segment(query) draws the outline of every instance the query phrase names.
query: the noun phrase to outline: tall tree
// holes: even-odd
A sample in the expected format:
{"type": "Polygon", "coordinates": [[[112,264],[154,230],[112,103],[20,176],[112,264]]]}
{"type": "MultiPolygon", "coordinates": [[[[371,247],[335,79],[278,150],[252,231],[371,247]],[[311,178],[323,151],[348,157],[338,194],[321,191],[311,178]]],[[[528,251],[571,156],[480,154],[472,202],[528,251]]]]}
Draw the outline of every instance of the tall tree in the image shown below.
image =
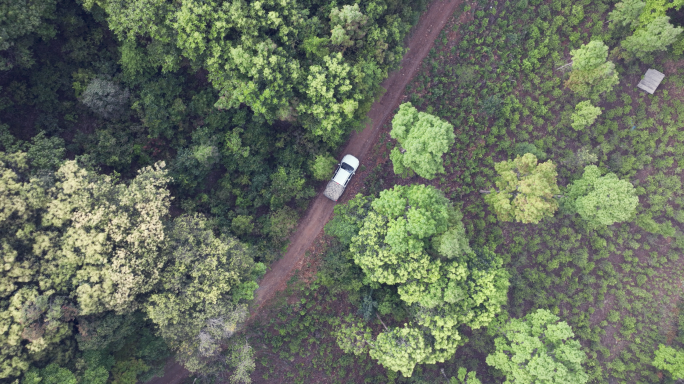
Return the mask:
{"type": "Polygon", "coordinates": [[[671,347],[660,344],[658,350],[655,351],[655,357],[652,365],[658,369],[668,371],[674,380],[684,379],[684,353],[681,351],[671,347]]]}
{"type": "Polygon", "coordinates": [[[543,217],[552,216],[558,208],[558,204],[553,196],[561,194],[557,184],[557,176],[556,167],[551,160],[538,164],[535,155],[528,153],[521,157],[517,156],[514,160],[503,161],[495,164],[498,176],[495,180],[496,189],[481,192],[486,193],[484,199],[501,221],[515,221],[525,223],[538,223],[543,217]]]}
{"type": "Polygon", "coordinates": [[[368,350],[372,356],[389,369],[401,371],[405,377],[411,375],[416,364],[442,362],[451,357],[463,342],[457,328],[463,324],[473,328],[485,327],[493,318],[507,298],[508,274],[502,267],[502,259],[487,249],[473,251],[469,246],[461,220],[462,216],[437,189],[420,185],[394,187],[384,191],[370,205],[370,209],[365,210],[364,197],[356,196],[353,212],[365,212],[365,218],[359,223],[356,215],[342,213],[334,227],[345,230],[333,231],[345,237],[347,231],[357,229],[351,240],[350,250],[354,260],[373,284],[396,285],[401,300],[412,307],[413,319],[402,328],[387,328],[374,341],[365,327],[348,320],[338,334],[338,342],[344,350],[359,354],[368,350]]]}
{"type": "Polygon", "coordinates": [[[448,151],[455,141],[455,135],[451,124],[435,116],[423,112],[419,112],[409,103],[405,103],[400,106],[398,113],[393,118],[390,136],[398,141],[402,148],[394,148],[390,155],[396,174],[406,175],[412,170],[418,175],[427,179],[433,179],[437,173],[444,173],[442,155],[448,151]]]}
{"type": "Polygon", "coordinates": [[[602,114],[601,108],[593,106],[591,102],[587,100],[588,101],[583,101],[577,104],[575,108],[575,112],[571,115],[572,121],[571,127],[577,131],[578,131],[583,129],[592,125],[598,116],[602,114]]]}
{"type": "Polygon", "coordinates": [[[684,29],[680,27],[674,27],[669,21],[669,16],[660,16],[641,28],[636,30],[633,35],[628,37],[621,42],[621,47],[625,49],[628,55],[644,61],[652,61],[652,56],[655,52],[664,51],[674,42],[684,29]]]}
{"type": "Polygon", "coordinates": [[[159,326],[160,333],[171,347],[178,351],[178,357],[190,371],[215,369],[206,365],[219,358],[220,344],[230,337],[247,315],[245,301],[251,300],[258,284],[248,279],[255,264],[247,249],[235,239],[227,237],[216,237],[209,227],[206,219],[199,215],[190,216],[186,215],[176,218],[169,228],[166,246],[170,263],[161,276],[162,292],[152,294],[146,306],[146,311],[151,320],[159,326]]]}
{"type": "Polygon", "coordinates": [[[614,10],[609,13],[610,28],[622,27],[635,28],[639,22],[639,17],[646,4],[640,0],[625,0],[616,4],[614,10]]]}
{"type": "Polygon", "coordinates": [[[583,45],[579,48],[570,52],[572,57],[572,70],[568,79],[564,85],[583,97],[591,97],[612,90],[613,86],[619,82],[618,75],[612,62],[607,60],[608,52],[608,48],[603,42],[595,40],[583,45]]]}
{"type": "Polygon", "coordinates": [[[486,359],[487,364],[501,370],[506,376],[505,384],[560,384],[571,383],[582,384],[588,382],[589,377],[582,368],[582,364],[586,361],[586,354],[582,352],[580,343],[573,339],[574,335],[570,326],[547,310],[540,309],[527,315],[522,319],[512,319],[499,330],[502,336],[495,339],[496,351],[492,354],[488,355],[486,359]]]}
{"type": "Polygon", "coordinates": [[[628,220],[634,213],[639,202],[635,189],[631,183],[625,180],[621,180],[613,173],[602,176],[598,167],[594,165],[588,165],[584,170],[582,178],[573,182],[569,187],[565,197],[580,216],[593,225],[604,226],[628,220]]]}

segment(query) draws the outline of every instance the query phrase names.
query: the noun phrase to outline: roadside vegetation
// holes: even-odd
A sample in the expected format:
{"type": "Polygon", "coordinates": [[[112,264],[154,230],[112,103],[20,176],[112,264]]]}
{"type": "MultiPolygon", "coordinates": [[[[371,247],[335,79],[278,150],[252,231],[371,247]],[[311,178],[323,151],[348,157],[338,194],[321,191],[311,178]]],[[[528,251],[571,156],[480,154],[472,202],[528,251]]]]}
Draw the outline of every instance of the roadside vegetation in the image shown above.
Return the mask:
{"type": "Polygon", "coordinates": [[[354,129],[360,129],[384,79],[406,53],[401,43],[426,3],[373,0],[355,3],[275,1],[245,2],[64,0],[0,1],[0,238],[3,266],[0,283],[0,381],[11,383],[117,384],[143,382],[161,374],[168,359],[175,359],[192,372],[187,382],[482,383],[671,383],[684,378],[684,327],[681,254],[684,250],[682,166],[684,159],[684,17],[681,2],[584,0],[485,0],[463,4],[441,34],[359,173],[364,187],[339,204],[303,268],[269,306],[248,322],[250,301],[268,265],[286,251],[288,239],[315,190],[334,170],[336,151],[354,129]],[[667,75],[652,96],[635,87],[649,67],[667,75]]]}

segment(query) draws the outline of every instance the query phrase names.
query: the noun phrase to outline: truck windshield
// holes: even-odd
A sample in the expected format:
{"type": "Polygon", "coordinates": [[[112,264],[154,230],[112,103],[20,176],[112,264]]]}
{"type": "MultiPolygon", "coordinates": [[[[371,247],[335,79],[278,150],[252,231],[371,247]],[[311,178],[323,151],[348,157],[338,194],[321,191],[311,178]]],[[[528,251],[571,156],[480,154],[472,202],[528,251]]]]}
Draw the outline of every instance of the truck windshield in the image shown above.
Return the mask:
{"type": "Polygon", "coordinates": [[[349,172],[353,172],[354,171],[353,167],[352,167],[346,163],[343,162],[341,165],[341,168],[349,172]]]}

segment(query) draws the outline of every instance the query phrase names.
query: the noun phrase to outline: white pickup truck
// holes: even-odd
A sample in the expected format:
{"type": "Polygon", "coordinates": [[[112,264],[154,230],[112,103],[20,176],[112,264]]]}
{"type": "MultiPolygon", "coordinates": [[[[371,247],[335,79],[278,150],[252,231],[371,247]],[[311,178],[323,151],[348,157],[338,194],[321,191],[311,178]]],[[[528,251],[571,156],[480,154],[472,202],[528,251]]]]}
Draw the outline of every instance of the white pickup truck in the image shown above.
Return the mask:
{"type": "Polygon", "coordinates": [[[325,196],[334,201],[337,201],[344,191],[348,183],[358,168],[359,164],[359,160],[354,156],[346,154],[338,166],[333,178],[329,182],[324,192],[325,196]]]}

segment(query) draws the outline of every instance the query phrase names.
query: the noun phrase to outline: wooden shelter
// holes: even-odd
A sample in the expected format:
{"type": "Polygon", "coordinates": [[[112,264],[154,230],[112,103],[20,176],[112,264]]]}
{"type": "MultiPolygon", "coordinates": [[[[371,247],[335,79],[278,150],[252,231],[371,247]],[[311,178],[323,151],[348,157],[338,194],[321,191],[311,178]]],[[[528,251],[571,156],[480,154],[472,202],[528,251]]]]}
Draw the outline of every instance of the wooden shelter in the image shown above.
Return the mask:
{"type": "Polygon", "coordinates": [[[655,91],[666,75],[656,70],[652,69],[648,69],[646,73],[637,86],[639,88],[653,95],[655,91]]]}

